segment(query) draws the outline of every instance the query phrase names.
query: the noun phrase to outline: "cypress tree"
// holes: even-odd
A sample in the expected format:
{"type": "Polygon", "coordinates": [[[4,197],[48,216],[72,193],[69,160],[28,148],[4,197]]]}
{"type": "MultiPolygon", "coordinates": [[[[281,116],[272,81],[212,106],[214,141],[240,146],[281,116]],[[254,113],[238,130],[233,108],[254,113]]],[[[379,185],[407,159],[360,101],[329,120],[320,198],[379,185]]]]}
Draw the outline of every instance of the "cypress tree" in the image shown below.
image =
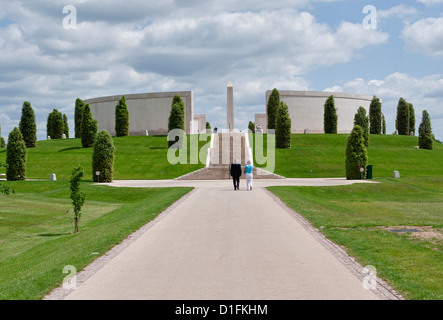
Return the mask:
{"type": "Polygon", "coordinates": [[[365,177],[366,173],[366,167],[368,160],[367,151],[364,145],[363,129],[360,126],[356,125],[353,129],[350,136],[349,135],[347,139],[346,154],[346,160],[345,164],[346,170],[346,179],[351,180],[361,179],[365,177]],[[361,172],[361,168],[365,169],[361,172]]]}
{"type": "Polygon", "coordinates": [[[65,134],[67,139],[69,139],[69,130],[68,119],[66,114],[63,114],[64,130],[64,134],[65,134]]]}
{"type": "Polygon", "coordinates": [[[7,180],[10,181],[25,180],[26,174],[26,165],[27,151],[26,144],[20,131],[18,128],[14,128],[9,135],[8,139],[8,143],[6,153],[6,162],[7,166],[6,173],[7,180]]]}
{"type": "Polygon", "coordinates": [[[122,96],[117,105],[116,104],[115,115],[115,128],[116,136],[119,137],[124,136],[128,136],[129,134],[129,114],[128,109],[126,103],[125,96],[122,96]]]}
{"type": "Polygon", "coordinates": [[[81,126],[82,118],[84,110],[84,101],[79,98],[77,98],[75,104],[74,123],[75,121],[75,138],[81,138],[81,126]]]}
{"type": "Polygon", "coordinates": [[[384,114],[382,114],[382,118],[383,130],[383,135],[386,135],[386,120],[384,114]]]}
{"type": "Polygon", "coordinates": [[[354,118],[354,126],[356,125],[360,126],[363,130],[364,143],[366,148],[370,147],[369,146],[369,119],[366,115],[366,109],[360,106],[354,118]]]}
{"type": "Polygon", "coordinates": [[[281,101],[278,109],[277,109],[275,126],[276,148],[290,149],[291,145],[291,120],[289,116],[288,105],[282,101],[281,101]]]}
{"type": "Polygon", "coordinates": [[[416,129],[415,127],[416,123],[415,117],[415,113],[413,105],[414,104],[408,103],[409,111],[409,135],[412,131],[412,133],[415,137],[415,133],[416,129]]]}
{"type": "Polygon", "coordinates": [[[62,113],[60,113],[57,109],[53,109],[53,112],[50,113],[48,117],[47,124],[47,135],[51,137],[51,139],[61,139],[64,132],[64,122],[62,113]]]}
{"type": "Polygon", "coordinates": [[[419,148],[421,149],[425,149],[432,150],[433,148],[433,142],[434,138],[432,132],[430,116],[426,110],[424,110],[422,114],[422,121],[419,127],[419,148]]]}
{"type": "Polygon", "coordinates": [[[332,95],[327,98],[327,99],[324,105],[324,132],[328,134],[336,134],[337,132],[337,119],[338,119],[336,111],[334,99],[333,95],[332,95]]]}
{"type": "Polygon", "coordinates": [[[97,131],[97,121],[93,119],[89,104],[86,104],[84,110],[82,118],[81,137],[82,148],[89,148],[93,146],[96,137],[97,131]]]}
{"type": "Polygon", "coordinates": [[[381,134],[382,130],[382,105],[380,100],[378,97],[374,96],[371,102],[369,109],[370,134],[381,134]]]}
{"type": "Polygon", "coordinates": [[[249,121],[248,128],[251,132],[254,132],[255,128],[255,124],[251,121],[249,121]]]}
{"type": "Polygon", "coordinates": [[[409,106],[407,102],[402,98],[400,98],[398,104],[397,109],[396,126],[399,135],[409,135],[409,117],[410,119],[409,110],[409,106]]]}
{"type": "Polygon", "coordinates": [[[267,124],[268,130],[271,129],[275,129],[276,119],[276,114],[278,109],[280,105],[280,98],[279,91],[275,88],[274,88],[268,100],[267,107],[267,124]]]}
{"type": "Polygon", "coordinates": [[[0,137],[0,148],[5,148],[6,146],[5,139],[2,137],[0,137]]]}
{"type": "Polygon", "coordinates": [[[98,133],[94,144],[92,165],[92,169],[94,182],[112,182],[113,178],[114,166],[114,153],[115,149],[111,135],[107,131],[103,130],[98,133]],[[100,171],[100,175],[96,175],[96,171],[100,171]]]}
{"type": "MultiPolygon", "coordinates": [[[[170,147],[179,141],[183,142],[183,136],[185,128],[184,121],[184,116],[182,110],[182,109],[179,103],[176,104],[172,105],[172,106],[168,122],[168,130],[170,131],[175,129],[179,129],[181,130],[180,135],[180,137],[176,136],[174,141],[168,141],[169,148],[170,147]]],[[[180,145],[175,146],[182,149],[182,146],[180,142],[180,145]]]]}
{"type": "Polygon", "coordinates": [[[22,134],[24,140],[27,148],[35,148],[36,146],[37,137],[36,135],[37,131],[35,119],[35,113],[29,101],[24,101],[22,109],[22,114],[21,119],[19,125],[19,129],[22,134]]]}

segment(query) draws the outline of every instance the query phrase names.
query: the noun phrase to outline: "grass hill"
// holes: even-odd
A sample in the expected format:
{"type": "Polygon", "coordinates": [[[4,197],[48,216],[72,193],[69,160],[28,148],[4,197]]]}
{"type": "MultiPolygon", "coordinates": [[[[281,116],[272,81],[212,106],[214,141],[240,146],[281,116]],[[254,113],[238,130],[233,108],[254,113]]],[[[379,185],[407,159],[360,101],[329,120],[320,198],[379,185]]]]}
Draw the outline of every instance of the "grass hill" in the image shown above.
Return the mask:
{"type": "MultiPolygon", "coordinates": [[[[206,163],[178,165],[173,165],[168,162],[167,157],[168,152],[166,136],[130,136],[114,138],[114,144],[116,148],[114,172],[114,179],[171,179],[199,169],[205,166],[206,163]]],[[[49,179],[50,173],[55,173],[58,180],[69,180],[73,168],[79,164],[83,166],[85,170],[85,180],[92,180],[92,148],[88,149],[82,149],[80,139],[70,139],[66,140],[60,140],[38,141],[36,148],[28,149],[27,166],[27,179],[49,179]]],[[[206,159],[208,144],[210,139],[208,137],[208,141],[199,141],[199,150],[202,150],[202,158],[206,159]]],[[[6,162],[6,149],[0,150],[0,163],[6,162]]],[[[188,153],[187,162],[190,163],[190,139],[188,139],[188,153]]]]}
{"type": "MultiPolygon", "coordinates": [[[[275,173],[289,178],[345,177],[345,156],[347,134],[306,134],[291,135],[291,149],[276,149],[276,158],[275,173]]],[[[434,150],[422,150],[413,148],[418,145],[418,137],[386,135],[370,135],[370,145],[368,151],[369,164],[373,165],[373,177],[391,177],[394,170],[399,170],[401,177],[437,176],[443,176],[443,145],[439,143],[434,143],[434,150]]],[[[268,154],[266,148],[267,143],[266,136],[264,136],[264,155],[268,154]]],[[[258,160],[255,153],[262,150],[254,150],[254,160],[258,160]]]]}

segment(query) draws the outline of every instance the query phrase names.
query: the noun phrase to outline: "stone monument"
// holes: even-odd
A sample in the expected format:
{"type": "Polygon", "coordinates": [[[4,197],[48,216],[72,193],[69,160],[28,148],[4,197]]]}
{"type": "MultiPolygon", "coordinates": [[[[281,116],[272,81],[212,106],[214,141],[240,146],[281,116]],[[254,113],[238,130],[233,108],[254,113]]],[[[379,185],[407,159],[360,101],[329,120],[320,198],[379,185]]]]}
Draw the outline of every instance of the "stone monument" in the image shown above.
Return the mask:
{"type": "Polygon", "coordinates": [[[230,81],[227,87],[227,128],[229,131],[230,133],[234,128],[234,115],[233,96],[233,86],[231,82],[230,81]]]}

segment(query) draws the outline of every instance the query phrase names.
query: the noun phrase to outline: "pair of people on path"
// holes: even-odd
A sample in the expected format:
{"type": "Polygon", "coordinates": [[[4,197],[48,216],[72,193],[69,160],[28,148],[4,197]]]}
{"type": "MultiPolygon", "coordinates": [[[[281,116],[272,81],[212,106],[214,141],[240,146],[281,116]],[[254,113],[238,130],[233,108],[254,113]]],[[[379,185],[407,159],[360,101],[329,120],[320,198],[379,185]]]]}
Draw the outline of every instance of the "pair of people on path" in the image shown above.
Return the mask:
{"type": "MultiPolygon", "coordinates": [[[[233,179],[234,190],[239,190],[239,188],[240,176],[242,175],[242,171],[241,164],[238,163],[237,159],[234,159],[234,163],[230,165],[230,174],[233,179]]],[[[246,178],[247,185],[247,189],[248,191],[252,190],[253,170],[253,166],[251,163],[251,161],[247,161],[244,171],[246,178]]]]}

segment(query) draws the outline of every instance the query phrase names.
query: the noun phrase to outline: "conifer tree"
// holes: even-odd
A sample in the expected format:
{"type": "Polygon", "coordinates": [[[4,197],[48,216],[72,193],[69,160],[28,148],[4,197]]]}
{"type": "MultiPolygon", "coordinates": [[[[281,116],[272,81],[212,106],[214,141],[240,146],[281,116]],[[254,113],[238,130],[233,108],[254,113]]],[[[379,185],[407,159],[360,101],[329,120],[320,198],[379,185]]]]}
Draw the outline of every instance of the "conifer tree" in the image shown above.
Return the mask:
{"type": "Polygon", "coordinates": [[[37,134],[36,136],[37,131],[35,119],[35,113],[29,101],[24,101],[22,109],[22,114],[21,119],[19,125],[19,129],[22,134],[24,140],[27,148],[36,148],[37,134]]]}
{"type": "Polygon", "coordinates": [[[419,148],[421,149],[425,149],[432,150],[433,148],[433,144],[434,138],[432,133],[431,122],[429,114],[425,109],[422,114],[422,121],[419,127],[419,148]]]}
{"type": "Polygon", "coordinates": [[[81,139],[82,147],[85,148],[90,148],[93,146],[96,136],[98,128],[97,127],[97,121],[93,119],[89,104],[85,104],[85,106],[82,118],[81,139]]]}
{"type": "Polygon", "coordinates": [[[328,134],[336,134],[337,132],[337,123],[338,117],[336,111],[334,99],[333,95],[332,95],[327,98],[327,99],[324,105],[324,132],[328,134]]]}
{"type": "Polygon", "coordinates": [[[176,139],[172,141],[168,141],[168,143],[169,147],[174,146],[173,145],[178,148],[182,148],[182,144],[184,136],[185,125],[184,124],[184,115],[181,108],[180,103],[177,103],[173,105],[172,106],[168,122],[168,128],[169,132],[172,130],[177,129],[181,130],[178,137],[177,135],[175,138],[176,139]],[[177,145],[175,145],[177,142],[181,142],[177,145]]]}
{"type": "Polygon", "coordinates": [[[271,129],[275,129],[276,119],[276,114],[278,109],[280,105],[280,96],[279,92],[275,87],[272,91],[271,95],[269,97],[267,105],[267,124],[268,130],[271,129]]]}
{"type": "Polygon", "coordinates": [[[115,113],[115,129],[116,135],[117,137],[128,136],[129,134],[129,115],[128,108],[127,108],[125,96],[122,96],[119,102],[116,106],[115,113]]]}
{"type": "Polygon", "coordinates": [[[275,130],[276,146],[277,148],[290,149],[291,145],[291,120],[290,118],[287,104],[281,101],[278,109],[277,110],[276,117],[275,130]]]}
{"type": "Polygon", "coordinates": [[[64,129],[64,133],[67,139],[69,139],[69,131],[68,118],[66,114],[63,114],[64,129]]]}
{"type": "Polygon", "coordinates": [[[11,132],[8,137],[8,141],[6,153],[6,165],[7,163],[6,176],[7,180],[10,181],[25,180],[26,174],[26,170],[27,150],[25,142],[21,133],[18,128],[14,128],[11,132]]]}
{"type": "Polygon", "coordinates": [[[348,136],[346,150],[346,161],[345,165],[346,169],[346,178],[349,180],[364,179],[366,172],[366,168],[368,160],[367,154],[367,150],[364,144],[363,130],[360,126],[356,125],[353,129],[350,136],[348,136]]]}
{"type": "Polygon", "coordinates": [[[82,118],[84,110],[84,101],[79,98],[77,98],[75,104],[74,122],[75,124],[75,138],[81,138],[81,126],[82,118]]]}
{"type": "Polygon", "coordinates": [[[374,96],[371,102],[369,109],[370,134],[381,134],[382,132],[382,105],[380,100],[378,97],[374,96]]]}
{"type": "Polygon", "coordinates": [[[111,135],[106,131],[102,129],[97,135],[94,145],[93,152],[92,169],[94,182],[112,182],[113,178],[114,168],[114,153],[115,149],[111,135]],[[96,172],[100,172],[100,175],[96,175],[96,172]]]}
{"type": "Polygon", "coordinates": [[[359,125],[363,130],[364,143],[366,148],[370,147],[369,146],[369,119],[366,115],[366,109],[360,106],[354,118],[354,125],[359,125]]]}
{"type": "Polygon", "coordinates": [[[398,104],[397,108],[396,127],[397,130],[399,135],[409,135],[409,123],[410,119],[409,110],[409,106],[407,102],[402,98],[400,98],[398,104]]]}
{"type": "Polygon", "coordinates": [[[414,108],[412,103],[408,103],[409,111],[409,133],[413,133],[411,134],[415,136],[415,130],[416,132],[415,124],[416,126],[415,113],[414,108]]]}

